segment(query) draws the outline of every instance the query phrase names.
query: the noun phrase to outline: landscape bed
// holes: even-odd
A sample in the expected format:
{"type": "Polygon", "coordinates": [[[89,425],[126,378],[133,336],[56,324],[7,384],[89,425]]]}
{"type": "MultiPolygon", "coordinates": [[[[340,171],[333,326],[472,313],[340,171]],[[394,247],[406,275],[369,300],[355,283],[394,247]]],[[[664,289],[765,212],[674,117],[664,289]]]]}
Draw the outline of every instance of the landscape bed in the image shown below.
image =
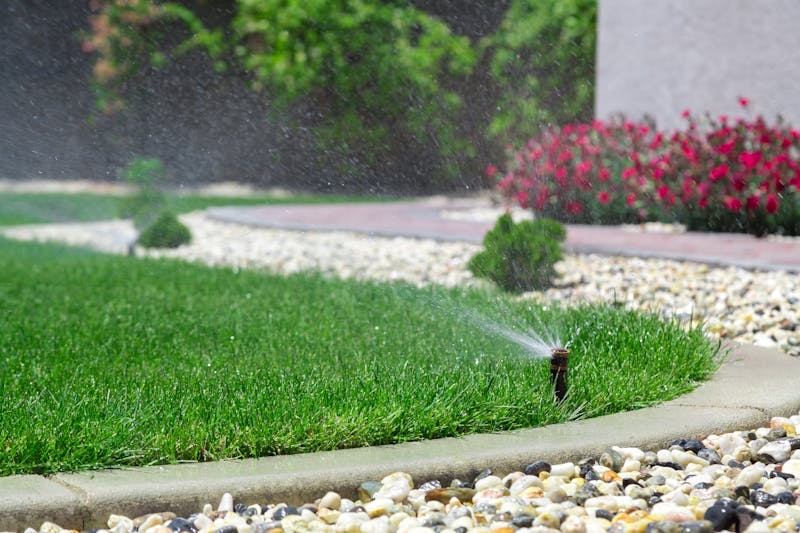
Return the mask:
{"type": "Polygon", "coordinates": [[[5,372],[0,387],[5,406],[0,425],[0,475],[35,473],[298,453],[531,427],[648,406],[684,394],[709,377],[719,364],[718,345],[704,336],[702,330],[612,307],[545,307],[488,290],[417,289],[406,285],[344,281],[311,274],[283,277],[261,272],[211,268],[185,262],[110,256],[67,246],[0,241],[0,296],[5,304],[0,359],[5,372]],[[554,400],[548,362],[496,333],[504,329],[559,338],[570,346],[569,394],[561,405],[554,400]]]}

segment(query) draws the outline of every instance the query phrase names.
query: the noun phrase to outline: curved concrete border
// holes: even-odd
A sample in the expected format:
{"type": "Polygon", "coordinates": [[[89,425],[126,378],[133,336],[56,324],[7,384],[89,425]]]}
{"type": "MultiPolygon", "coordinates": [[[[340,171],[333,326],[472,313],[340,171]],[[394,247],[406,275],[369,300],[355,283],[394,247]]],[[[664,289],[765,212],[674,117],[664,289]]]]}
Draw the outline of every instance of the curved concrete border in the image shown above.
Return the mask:
{"type": "Polygon", "coordinates": [[[518,431],[467,436],[385,446],[247,460],[161,466],[55,475],[50,477],[14,476],[0,479],[0,530],[14,531],[49,520],[65,527],[83,530],[103,526],[110,513],[132,517],[157,510],[170,510],[184,516],[200,510],[205,502],[215,503],[225,491],[234,494],[235,501],[299,503],[315,499],[332,489],[352,498],[362,481],[377,480],[394,471],[408,472],[417,482],[432,479],[470,478],[486,467],[502,473],[517,470],[539,458],[555,463],[596,456],[611,445],[635,446],[646,449],[659,449],[678,437],[702,437],[708,434],[748,429],[765,425],[771,416],[787,416],[800,411],[800,392],[795,381],[800,372],[800,361],[776,350],[744,346],[733,349],[714,377],[693,392],[659,406],[580,421],[518,431]]]}

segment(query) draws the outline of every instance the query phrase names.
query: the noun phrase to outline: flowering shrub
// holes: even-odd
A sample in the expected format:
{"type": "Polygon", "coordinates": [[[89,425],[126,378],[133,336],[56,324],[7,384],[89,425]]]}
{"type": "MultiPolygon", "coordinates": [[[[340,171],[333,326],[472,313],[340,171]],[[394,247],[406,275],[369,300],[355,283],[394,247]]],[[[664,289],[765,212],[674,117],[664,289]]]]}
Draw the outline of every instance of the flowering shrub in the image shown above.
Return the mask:
{"type": "MultiPolygon", "coordinates": [[[[648,199],[654,192],[642,175],[631,172],[628,162],[641,166],[641,153],[653,143],[652,126],[624,121],[601,122],[597,120],[591,124],[569,125],[551,128],[531,140],[520,150],[511,153],[508,173],[499,181],[499,187],[505,196],[516,201],[524,208],[531,208],[540,216],[576,223],[615,223],[634,222],[650,217],[648,210],[652,206],[648,199]]],[[[491,166],[486,172],[496,176],[497,170],[491,166]]]]}
{"type": "MultiPolygon", "coordinates": [[[[772,127],[759,116],[752,120],[704,117],[700,120],[686,110],[687,129],[667,135],[646,122],[636,123],[622,119],[552,128],[532,139],[521,149],[510,153],[507,172],[497,184],[503,195],[542,216],[570,222],[611,224],[647,220],[675,220],[685,223],[690,230],[745,232],[761,235],[768,233],[800,234],[800,132],[784,124],[780,118],[772,127]]],[[[496,176],[497,170],[491,166],[486,173],[496,176]]],[[[748,107],[747,99],[740,99],[740,105],[748,107]]]]}

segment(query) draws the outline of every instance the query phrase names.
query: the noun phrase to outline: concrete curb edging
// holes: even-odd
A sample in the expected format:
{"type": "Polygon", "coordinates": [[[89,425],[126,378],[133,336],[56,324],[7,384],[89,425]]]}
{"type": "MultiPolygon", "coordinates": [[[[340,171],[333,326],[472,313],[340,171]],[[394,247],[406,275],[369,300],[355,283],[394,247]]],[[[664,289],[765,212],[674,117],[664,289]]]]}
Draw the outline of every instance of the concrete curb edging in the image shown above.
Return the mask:
{"type": "Polygon", "coordinates": [[[353,498],[359,484],[399,470],[409,473],[417,483],[431,479],[470,478],[487,467],[501,473],[518,470],[537,458],[556,463],[600,455],[605,448],[614,445],[659,449],[678,437],[702,437],[709,434],[748,429],[766,425],[772,416],[786,416],[800,412],[800,389],[796,388],[795,376],[800,375],[800,361],[777,350],[746,346],[734,348],[713,378],[691,393],[655,407],[540,428],[374,447],[246,460],[172,465],[54,475],[47,477],[29,475],[0,478],[0,531],[13,531],[51,521],[65,528],[84,530],[105,526],[110,513],[133,517],[150,512],[169,510],[184,516],[199,511],[206,502],[216,503],[224,491],[232,493],[236,502],[284,502],[296,504],[316,499],[331,489],[353,498]]]}

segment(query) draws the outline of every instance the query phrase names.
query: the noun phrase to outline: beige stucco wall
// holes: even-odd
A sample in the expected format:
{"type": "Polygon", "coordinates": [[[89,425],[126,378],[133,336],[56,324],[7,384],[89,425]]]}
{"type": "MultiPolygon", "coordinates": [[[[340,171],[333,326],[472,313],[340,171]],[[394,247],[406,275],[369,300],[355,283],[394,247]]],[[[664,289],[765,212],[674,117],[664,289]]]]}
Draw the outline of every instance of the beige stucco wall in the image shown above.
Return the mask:
{"type": "Polygon", "coordinates": [[[687,109],[736,116],[742,114],[736,99],[741,95],[750,98],[752,113],[760,113],[771,120],[780,112],[791,124],[800,126],[800,0],[600,0],[599,7],[595,108],[598,118],[606,118],[613,113],[622,112],[633,119],[648,114],[655,117],[659,126],[668,129],[682,126],[681,111],[687,109]]]}

